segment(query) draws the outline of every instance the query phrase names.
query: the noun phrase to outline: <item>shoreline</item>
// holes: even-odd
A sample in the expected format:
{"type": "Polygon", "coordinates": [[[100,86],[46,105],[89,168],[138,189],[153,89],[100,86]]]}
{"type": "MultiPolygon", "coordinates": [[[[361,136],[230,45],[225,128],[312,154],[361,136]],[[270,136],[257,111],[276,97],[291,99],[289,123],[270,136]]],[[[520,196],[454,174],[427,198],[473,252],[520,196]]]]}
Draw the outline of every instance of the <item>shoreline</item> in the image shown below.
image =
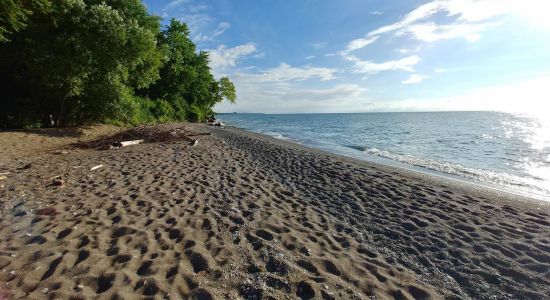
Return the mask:
{"type": "Polygon", "coordinates": [[[0,172],[10,172],[0,183],[1,218],[0,223],[0,295],[9,293],[9,298],[44,299],[78,297],[82,298],[259,299],[466,299],[546,299],[550,294],[550,212],[547,203],[527,198],[475,188],[434,177],[344,157],[239,129],[210,127],[198,124],[174,124],[166,126],[183,126],[191,132],[212,133],[200,137],[197,146],[184,142],[142,144],[113,150],[74,150],[60,154],[48,153],[2,161],[0,172]]]}
{"type": "Polygon", "coordinates": [[[230,125],[228,125],[223,130],[232,130],[240,134],[245,134],[283,146],[325,155],[344,161],[369,167],[373,167],[388,172],[395,172],[435,184],[440,185],[447,185],[454,189],[462,191],[478,193],[481,195],[486,194],[488,198],[499,198],[505,201],[517,201],[529,204],[533,204],[545,208],[550,209],[550,196],[547,197],[542,195],[528,193],[520,190],[514,191],[510,188],[493,184],[482,182],[472,179],[412,165],[411,166],[398,162],[394,165],[390,164],[386,164],[339,154],[308,146],[289,140],[277,138],[267,134],[261,133],[230,125]]]}

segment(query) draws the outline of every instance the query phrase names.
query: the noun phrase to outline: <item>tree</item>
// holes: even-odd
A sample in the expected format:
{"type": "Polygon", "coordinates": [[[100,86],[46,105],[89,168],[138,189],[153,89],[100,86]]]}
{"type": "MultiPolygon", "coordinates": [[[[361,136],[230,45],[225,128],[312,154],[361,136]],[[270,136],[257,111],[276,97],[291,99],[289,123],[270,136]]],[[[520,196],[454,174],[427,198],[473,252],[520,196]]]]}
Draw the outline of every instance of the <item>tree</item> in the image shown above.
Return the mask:
{"type": "Polygon", "coordinates": [[[22,109],[21,103],[24,99],[32,105],[25,110],[42,120],[42,125],[47,126],[52,122],[60,126],[70,123],[78,123],[101,120],[109,117],[117,119],[129,119],[128,114],[133,113],[132,107],[133,89],[146,87],[159,78],[158,70],[162,64],[163,52],[161,48],[157,47],[156,36],[160,30],[159,19],[149,15],[140,0],[94,1],[72,0],[58,0],[51,3],[51,11],[34,13],[31,17],[28,27],[15,36],[12,42],[5,44],[1,50],[9,59],[0,61],[0,65],[19,66],[18,81],[24,82],[28,89],[28,94],[21,98],[12,99],[11,108],[22,109]]]}
{"type": "Polygon", "coordinates": [[[10,32],[9,41],[0,44],[0,80],[2,95],[0,99],[0,127],[49,126],[61,126],[102,121],[125,123],[160,122],[188,120],[201,121],[212,115],[214,105],[226,99],[234,104],[236,97],[235,86],[225,77],[216,82],[209,66],[208,53],[204,51],[196,52],[196,47],[189,37],[189,28],[183,23],[173,19],[161,33],[160,18],[148,14],[141,0],[30,0],[23,2],[8,0],[11,6],[0,8],[0,14],[15,14],[12,21],[1,23],[3,32],[10,32]],[[9,28],[5,24],[15,24],[9,28]]]}
{"type": "Polygon", "coordinates": [[[2,4],[0,7],[0,42],[5,42],[9,40],[8,36],[19,31],[27,26],[27,21],[33,10],[46,10],[49,8],[50,2],[46,0],[32,0],[28,1],[14,0],[3,0],[2,4]]]}
{"type": "Polygon", "coordinates": [[[224,98],[229,102],[233,104],[236,103],[236,90],[234,84],[230,81],[228,77],[222,77],[219,82],[220,88],[220,95],[224,98]]]}
{"type": "Polygon", "coordinates": [[[202,121],[213,115],[212,107],[224,99],[234,103],[236,99],[235,87],[226,76],[217,82],[211,72],[209,65],[208,52],[202,51],[196,52],[196,48],[189,36],[189,29],[185,24],[173,18],[170,23],[158,38],[159,42],[167,48],[168,55],[164,64],[160,71],[161,79],[147,89],[140,91],[141,95],[149,97],[155,101],[165,100],[174,107],[174,120],[181,120],[202,121]]]}

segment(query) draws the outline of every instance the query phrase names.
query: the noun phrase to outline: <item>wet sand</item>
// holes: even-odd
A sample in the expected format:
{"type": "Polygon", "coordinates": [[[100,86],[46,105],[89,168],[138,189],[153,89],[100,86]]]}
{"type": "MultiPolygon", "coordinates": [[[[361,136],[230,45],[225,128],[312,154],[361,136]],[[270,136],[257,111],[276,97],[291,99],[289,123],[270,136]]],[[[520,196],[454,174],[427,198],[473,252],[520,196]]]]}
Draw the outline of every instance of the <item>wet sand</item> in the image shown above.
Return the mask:
{"type": "MultiPolygon", "coordinates": [[[[434,177],[340,157],[268,137],[234,129],[187,125],[191,131],[212,132],[212,136],[201,136],[196,147],[183,142],[138,145],[116,150],[73,150],[67,154],[46,153],[21,157],[0,159],[0,170],[7,178],[0,181],[1,220],[0,225],[0,291],[10,299],[80,299],[85,298],[114,299],[370,299],[550,299],[550,208],[548,203],[434,177]]],[[[2,146],[8,141],[0,134],[2,146]]]]}

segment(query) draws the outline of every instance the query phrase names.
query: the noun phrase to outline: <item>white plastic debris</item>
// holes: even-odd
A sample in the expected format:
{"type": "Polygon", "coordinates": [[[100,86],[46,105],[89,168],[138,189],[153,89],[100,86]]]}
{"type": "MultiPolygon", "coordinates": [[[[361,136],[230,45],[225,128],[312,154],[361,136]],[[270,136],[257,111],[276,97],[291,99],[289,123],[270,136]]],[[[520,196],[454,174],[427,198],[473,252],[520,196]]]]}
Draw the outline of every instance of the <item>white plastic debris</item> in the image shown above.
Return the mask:
{"type": "Polygon", "coordinates": [[[99,165],[94,166],[89,170],[92,171],[96,170],[102,167],[104,166],[101,164],[99,165]]]}

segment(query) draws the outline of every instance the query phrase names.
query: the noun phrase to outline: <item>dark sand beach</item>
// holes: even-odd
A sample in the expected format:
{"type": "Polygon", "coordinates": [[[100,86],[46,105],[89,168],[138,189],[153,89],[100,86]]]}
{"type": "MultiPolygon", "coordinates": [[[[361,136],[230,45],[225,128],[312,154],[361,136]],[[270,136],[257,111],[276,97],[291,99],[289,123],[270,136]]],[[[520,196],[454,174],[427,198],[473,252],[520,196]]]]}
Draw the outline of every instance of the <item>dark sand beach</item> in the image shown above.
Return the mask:
{"type": "MultiPolygon", "coordinates": [[[[196,147],[183,142],[142,144],[114,150],[71,150],[67,153],[13,150],[29,148],[15,144],[12,133],[0,132],[0,173],[7,178],[0,180],[0,293],[7,299],[405,299],[550,299],[550,203],[435,177],[341,157],[260,135],[229,128],[217,128],[190,124],[185,126],[195,132],[212,132],[212,136],[201,136],[196,147]]],[[[32,144],[45,135],[29,134],[21,142],[32,144]]]]}

